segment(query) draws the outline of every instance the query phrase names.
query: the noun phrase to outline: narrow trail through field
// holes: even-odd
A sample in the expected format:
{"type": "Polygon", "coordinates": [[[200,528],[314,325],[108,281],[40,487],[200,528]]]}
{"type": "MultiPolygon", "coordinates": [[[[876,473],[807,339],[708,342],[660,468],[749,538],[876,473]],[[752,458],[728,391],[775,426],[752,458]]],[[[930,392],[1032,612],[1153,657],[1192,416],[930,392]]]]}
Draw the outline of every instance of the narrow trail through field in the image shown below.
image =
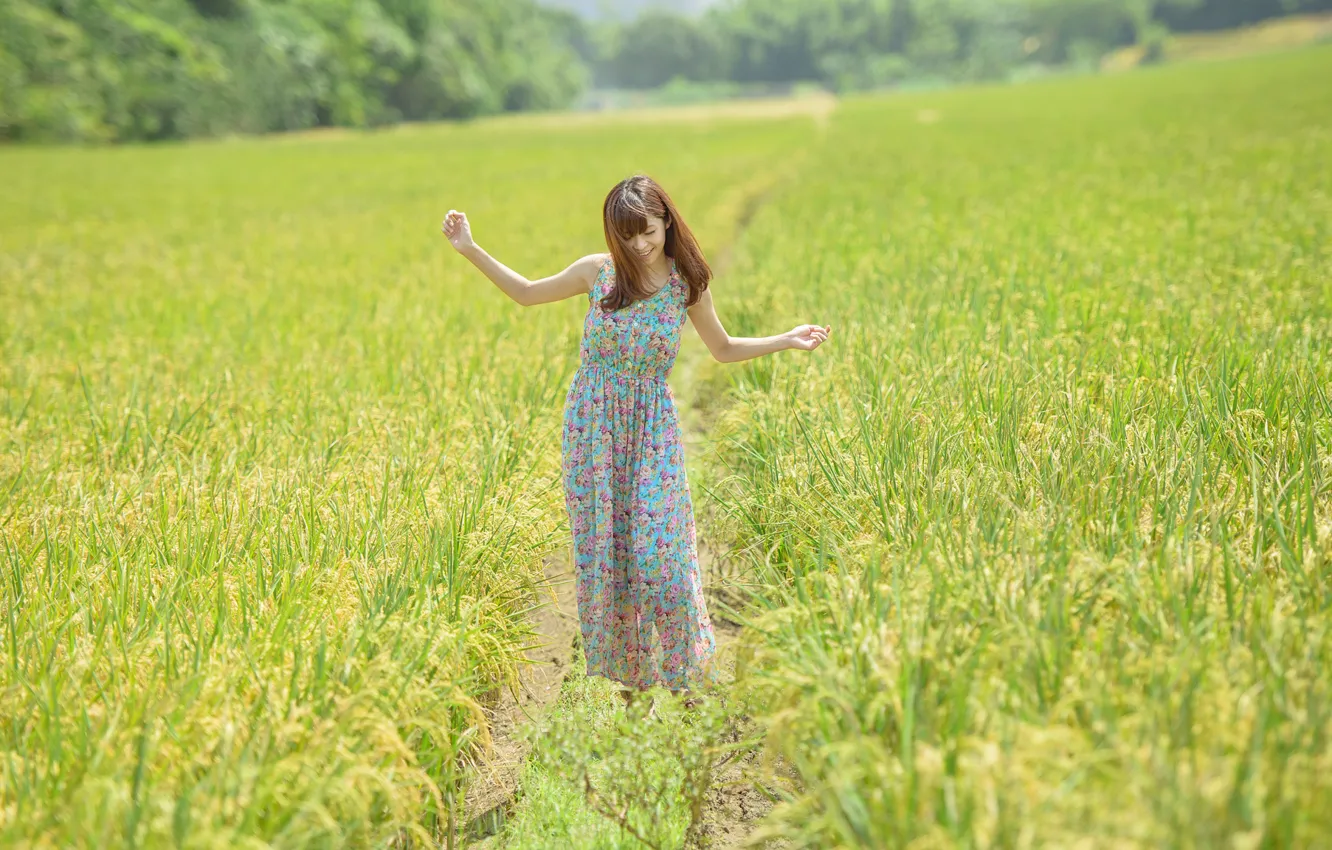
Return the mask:
{"type": "MultiPolygon", "coordinates": [[[[740,847],[755,824],[772,809],[772,801],[758,792],[746,776],[753,760],[752,756],[729,761],[715,771],[709,787],[702,818],[702,833],[711,849],[740,847]]],[[[699,564],[717,643],[716,661],[721,668],[724,688],[734,680],[735,650],[742,631],[741,625],[727,619],[716,603],[725,597],[726,550],[708,537],[706,522],[698,522],[698,548],[699,564]]],[[[690,335],[683,345],[677,368],[680,377],[677,395],[684,434],[686,455],[693,466],[706,450],[707,433],[700,407],[700,375],[709,355],[697,335],[690,335]]],[[[695,491],[694,502],[698,514],[699,498],[695,491]]]]}
{"type": "Polygon", "coordinates": [[[553,604],[543,588],[541,603],[531,614],[537,641],[525,654],[529,662],[520,673],[518,693],[504,692],[498,705],[488,713],[493,746],[485,763],[478,767],[468,787],[464,805],[468,836],[492,835],[501,828],[515,800],[522,766],[529,753],[531,743],[519,734],[524,723],[537,720],[557,698],[574,657],[574,648],[579,626],[572,568],[563,557],[551,557],[545,563],[545,579],[556,598],[553,604]]]}
{"type": "MultiPolygon", "coordinates": [[[[711,779],[702,816],[702,837],[707,847],[722,850],[741,847],[755,826],[774,807],[771,798],[759,792],[752,778],[758,754],[749,753],[718,766],[711,779]]],[[[703,409],[712,407],[704,377],[711,356],[697,334],[691,333],[684,337],[673,375],[673,385],[680,416],[691,482],[699,480],[695,470],[708,448],[709,428],[703,409]]],[[[717,602],[732,603],[725,581],[732,576],[726,545],[709,537],[707,517],[701,515],[699,494],[696,486],[693,495],[697,523],[699,564],[717,643],[717,658],[725,688],[735,679],[735,651],[743,630],[740,624],[727,619],[717,602]]],[[[759,211],[781,180],[777,179],[746,197],[736,216],[732,237],[721,253],[714,268],[717,278],[724,280],[733,263],[734,252],[754,215],[759,211]]],[[[822,135],[827,119],[826,113],[817,121],[818,135],[822,135]]],[[[734,728],[730,730],[737,740],[741,730],[734,728]]]]}
{"type": "MultiPolygon", "coordinates": [[[[525,654],[531,663],[522,670],[517,696],[507,691],[489,715],[493,745],[489,758],[474,773],[464,803],[466,834],[474,839],[498,834],[513,808],[524,761],[531,747],[520,731],[524,723],[537,721],[556,700],[572,664],[579,626],[573,571],[566,554],[547,559],[544,575],[556,599],[553,604],[543,588],[541,605],[531,613],[538,644],[525,654]]],[[[737,848],[774,804],[748,780],[756,756],[728,760],[713,776],[703,815],[703,831],[710,848],[737,848]]],[[[750,221],[777,187],[794,174],[825,132],[836,101],[831,97],[802,102],[800,111],[812,119],[811,145],[788,158],[781,169],[760,175],[734,188],[718,206],[728,225],[714,267],[715,278],[724,280],[733,260],[733,253],[750,221]]],[[[703,383],[710,356],[696,332],[685,332],[670,381],[680,417],[691,481],[696,480],[699,460],[707,450],[707,423],[701,408],[708,407],[703,383]]],[[[719,612],[715,603],[725,597],[726,551],[707,535],[707,522],[701,515],[698,491],[694,488],[699,563],[717,642],[717,658],[725,688],[734,678],[734,650],[743,629],[719,612]]]]}

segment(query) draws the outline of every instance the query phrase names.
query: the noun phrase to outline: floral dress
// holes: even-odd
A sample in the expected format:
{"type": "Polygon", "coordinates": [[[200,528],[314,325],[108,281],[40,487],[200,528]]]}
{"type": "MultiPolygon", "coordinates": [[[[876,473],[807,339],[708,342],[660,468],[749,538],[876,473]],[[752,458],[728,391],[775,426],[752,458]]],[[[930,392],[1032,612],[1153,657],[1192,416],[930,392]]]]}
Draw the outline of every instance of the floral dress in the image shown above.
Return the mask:
{"type": "Polygon", "coordinates": [[[711,683],[715,638],[704,600],[697,559],[694,521],[677,412],[667,380],[678,351],[688,289],[673,263],[667,284],[650,297],[608,314],[598,302],[614,286],[614,265],[607,257],[590,292],[581,348],[581,362],[566,396],[562,442],[564,488],[574,544],[577,600],[588,675],[602,676],[639,691],[659,683],[675,691],[711,683]]]}

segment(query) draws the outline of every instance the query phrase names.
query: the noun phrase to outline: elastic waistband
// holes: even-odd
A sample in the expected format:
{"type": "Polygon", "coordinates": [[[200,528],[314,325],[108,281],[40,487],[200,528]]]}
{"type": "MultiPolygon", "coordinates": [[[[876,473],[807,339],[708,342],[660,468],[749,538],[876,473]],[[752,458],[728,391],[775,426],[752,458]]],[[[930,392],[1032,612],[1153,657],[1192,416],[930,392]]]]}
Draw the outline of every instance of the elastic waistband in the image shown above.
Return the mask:
{"type": "Polygon", "coordinates": [[[667,375],[636,373],[621,370],[605,364],[597,363],[581,363],[577,372],[585,374],[595,374],[613,377],[617,379],[658,383],[666,383],[667,375]]]}

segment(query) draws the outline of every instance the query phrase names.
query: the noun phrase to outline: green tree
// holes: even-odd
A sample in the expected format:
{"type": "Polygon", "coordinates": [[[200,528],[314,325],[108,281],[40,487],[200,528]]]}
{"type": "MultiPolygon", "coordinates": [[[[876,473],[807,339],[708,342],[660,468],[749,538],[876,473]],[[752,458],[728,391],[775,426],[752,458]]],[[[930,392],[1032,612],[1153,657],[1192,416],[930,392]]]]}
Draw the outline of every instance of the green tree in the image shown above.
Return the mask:
{"type": "Polygon", "coordinates": [[[564,33],[574,34],[567,13],[549,12],[531,0],[488,0],[484,5],[462,0],[2,0],[0,9],[0,133],[6,138],[36,140],[150,140],[239,131],[258,132],[325,125],[364,126],[394,121],[464,117],[504,109],[546,108],[570,103],[586,82],[586,65],[564,33]]]}
{"type": "Polygon", "coordinates": [[[658,86],[677,78],[695,81],[716,80],[726,75],[722,40],[698,21],[668,12],[652,10],[618,29],[617,42],[599,77],[599,81],[629,88],[646,88],[658,86]]]}

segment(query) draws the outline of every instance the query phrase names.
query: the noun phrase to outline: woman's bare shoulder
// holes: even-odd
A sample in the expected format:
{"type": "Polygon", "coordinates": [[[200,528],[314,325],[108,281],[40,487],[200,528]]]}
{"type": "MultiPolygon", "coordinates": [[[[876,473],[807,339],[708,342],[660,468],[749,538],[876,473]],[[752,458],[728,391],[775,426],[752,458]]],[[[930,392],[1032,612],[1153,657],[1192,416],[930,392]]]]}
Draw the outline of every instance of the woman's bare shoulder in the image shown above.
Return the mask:
{"type": "Polygon", "coordinates": [[[590,293],[603,269],[609,265],[611,256],[607,251],[585,255],[574,262],[572,266],[583,280],[590,293]]]}
{"type": "Polygon", "coordinates": [[[599,271],[602,266],[610,260],[611,254],[604,252],[585,255],[575,261],[574,266],[582,270],[590,270],[594,272],[599,271]]]}

